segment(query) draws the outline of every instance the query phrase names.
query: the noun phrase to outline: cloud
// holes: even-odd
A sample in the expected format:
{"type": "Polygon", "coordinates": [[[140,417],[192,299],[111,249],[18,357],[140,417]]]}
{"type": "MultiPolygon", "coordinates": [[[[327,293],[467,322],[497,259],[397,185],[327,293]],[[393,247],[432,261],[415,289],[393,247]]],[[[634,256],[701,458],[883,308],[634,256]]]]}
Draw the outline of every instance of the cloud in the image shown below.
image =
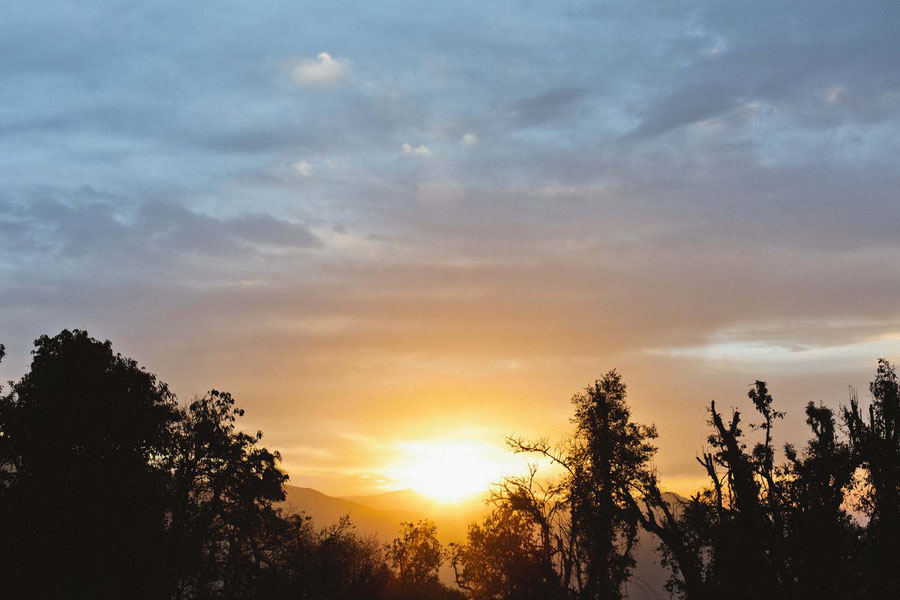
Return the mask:
{"type": "Polygon", "coordinates": [[[348,76],[349,72],[349,61],[342,59],[336,59],[326,52],[320,52],[315,59],[302,59],[295,62],[291,68],[291,76],[293,81],[299,85],[312,87],[317,86],[327,87],[335,85],[348,76]]]}
{"type": "MultiPolygon", "coordinates": [[[[145,21],[117,17],[97,3],[79,5],[80,27],[72,28],[70,11],[51,1],[0,20],[5,91],[0,130],[0,179],[9,183],[0,195],[0,340],[24,349],[35,335],[77,325],[106,336],[188,393],[213,384],[234,390],[264,431],[290,445],[315,432],[359,430],[381,435],[384,415],[466,419],[458,405],[471,397],[480,416],[496,410],[498,434],[531,426],[502,414],[512,397],[542,425],[557,406],[564,427],[569,393],[606,368],[621,367],[634,391],[635,413],[650,406],[665,439],[704,440],[702,397],[740,398],[744,382],[767,376],[767,364],[745,369],[664,353],[648,362],[642,348],[705,348],[738,323],[749,331],[724,342],[847,350],[859,333],[852,327],[823,333],[823,322],[866,317],[866,337],[898,330],[900,175],[891,160],[900,154],[900,48],[896,2],[861,3],[848,13],[845,1],[734,3],[704,0],[686,8],[650,3],[600,3],[598,16],[574,15],[569,3],[533,3],[513,13],[492,3],[445,3],[414,12],[399,3],[353,8],[334,2],[287,3],[265,11],[247,4],[214,16],[210,4],[185,4],[178,14],[145,21]],[[298,41],[365,61],[366,79],[348,86],[358,65],[331,55],[296,54],[298,41]],[[519,376],[485,374],[512,358],[523,365],[519,376]],[[439,138],[459,149],[427,159],[439,138]],[[771,343],[759,329],[769,322],[785,335],[771,343]],[[497,17],[509,25],[510,35],[497,39],[497,17]],[[296,86],[327,89],[329,93],[298,93],[296,86]]],[[[845,388],[847,367],[836,368],[827,382],[814,378],[822,397],[845,388]]],[[[802,404],[819,396],[802,386],[784,395],[802,424],[802,404]]],[[[692,452],[681,449],[671,455],[692,469],[692,452]]],[[[792,377],[808,377],[803,363],[792,377]]]]}
{"type": "Polygon", "coordinates": [[[236,239],[265,246],[297,249],[306,248],[312,248],[321,246],[321,241],[309,228],[304,225],[264,214],[247,214],[220,222],[223,229],[231,233],[236,239]]]}
{"type": "Polygon", "coordinates": [[[651,104],[642,114],[642,123],[628,136],[634,138],[650,137],[661,134],[678,127],[714,117],[734,107],[739,97],[739,93],[729,81],[712,79],[692,85],[682,87],[651,104]]]}
{"type": "MultiPolygon", "coordinates": [[[[885,24],[900,17],[900,9],[893,3],[869,4],[852,18],[856,29],[851,33],[846,30],[846,7],[840,2],[824,2],[821,6],[806,2],[789,3],[767,2],[749,7],[730,7],[725,3],[706,1],[698,14],[704,33],[698,37],[706,41],[697,48],[713,43],[722,51],[713,54],[697,49],[682,56],[680,61],[665,65],[665,74],[656,85],[648,85],[644,106],[634,113],[640,121],[627,138],[632,139],[655,137],[685,126],[739,112],[742,107],[756,102],[774,107],[787,125],[815,130],[856,123],[897,120],[900,112],[896,99],[900,94],[900,68],[896,59],[900,52],[900,38],[885,24]],[[858,103],[845,102],[851,96],[865,95],[865,100],[858,103]],[[800,22],[804,25],[795,28],[789,23],[800,22]]],[[[751,121],[742,125],[747,128],[755,124],[751,121]]]]}
{"type": "Polygon", "coordinates": [[[827,90],[825,95],[825,99],[828,104],[834,104],[840,102],[845,95],[847,94],[847,90],[846,86],[841,85],[837,85],[831,87],[827,90]]]}
{"type": "Polygon", "coordinates": [[[432,156],[432,154],[428,147],[424,146],[425,145],[413,146],[409,143],[405,143],[401,145],[401,150],[404,154],[424,157],[428,157],[432,156]]]}
{"type": "Polygon", "coordinates": [[[467,133],[462,136],[462,144],[467,147],[475,146],[478,143],[479,139],[477,135],[473,133],[467,133]]]}
{"type": "Polygon", "coordinates": [[[0,248],[8,245],[7,251],[20,252],[25,248],[32,248],[47,256],[54,255],[68,260],[77,259],[90,268],[127,255],[136,260],[162,260],[162,256],[172,260],[187,255],[230,256],[258,248],[302,249],[321,246],[321,240],[305,225],[258,212],[250,212],[231,217],[215,217],[200,213],[179,205],[165,202],[145,202],[132,209],[117,206],[106,201],[101,199],[51,198],[25,206],[0,206],[0,232],[5,223],[13,224],[16,236],[6,239],[0,238],[0,248]]]}
{"type": "Polygon", "coordinates": [[[574,88],[559,88],[532,96],[515,102],[511,107],[513,125],[520,127],[533,127],[551,123],[555,124],[571,116],[573,112],[579,107],[579,103],[585,95],[585,90],[574,88]]]}
{"type": "Polygon", "coordinates": [[[307,160],[301,160],[296,162],[291,165],[294,170],[300,177],[307,178],[312,176],[313,170],[312,166],[307,160]]]}

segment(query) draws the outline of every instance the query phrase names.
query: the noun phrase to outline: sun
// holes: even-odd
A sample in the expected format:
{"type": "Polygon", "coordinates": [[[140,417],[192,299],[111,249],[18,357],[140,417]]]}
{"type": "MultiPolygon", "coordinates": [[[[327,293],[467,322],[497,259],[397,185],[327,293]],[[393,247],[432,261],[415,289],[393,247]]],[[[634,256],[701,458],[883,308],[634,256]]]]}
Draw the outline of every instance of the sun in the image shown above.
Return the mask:
{"type": "Polygon", "coordinates": [[[404,442],[397,445],[400,452],[397,461],[386,468],[385,473],[392,487],[412,489],[418,493],[442,503],[457,503],[487,491],[491,485],[506,476],[514,474],[520,466],[509,453],[494,445],[471,441],[449,441],[436,441],[404,442]]]}

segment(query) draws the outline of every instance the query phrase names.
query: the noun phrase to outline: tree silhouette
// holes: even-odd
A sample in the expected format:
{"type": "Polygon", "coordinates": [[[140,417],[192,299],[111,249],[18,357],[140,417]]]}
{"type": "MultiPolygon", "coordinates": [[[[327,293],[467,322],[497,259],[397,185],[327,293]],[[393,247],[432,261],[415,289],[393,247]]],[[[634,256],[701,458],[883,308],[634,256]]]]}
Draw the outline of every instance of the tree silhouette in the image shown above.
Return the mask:
{"type": "Polygon", "coordinates": [[[698,459],[710,478],[711,486],[675,507],[666,502],[656,487],[642,498],[643,508],[638,514],[643,526],[661,541],[662,562],[672,569],[669,590],[690,599],[739,598],[860,598],[858,527],[844,508],[847,492],[852,488],[857,465],[847,444],[838,439],[832,410],[809,403],[805,415],[814,435],[801,455],[790,443],[785,446],[786,465],[775,465],[773,445],[773,423],[783,415],[772,408],[773,401],[764,381],[756,381],[748,395],[764,421],[754,428],[764,432],[764,439],[747,452],[739,411],[734,411],[727,422],[711,402],[709,423],[715,430],[708,440],[712,450],[698,459]]]}
{"type": "Polygon", "coordinates": [[[304,515],[289,515],[280,522],[280,526],[268,539],[269,551],[265,568],[261,574],[255,597],[268,600],[287,600],[301,598],[312,600],[329,600],[339,598],[350,600],[364,600],[388,598],[391,573],[384,559],[382,547],[374,537],[360,537],[347,516],[332,526],[316,531],[310,518],[304,515]]]}
{"type": "Polygon", "coordinates": [[[879,359],[875,379],[869,384],[873,400],[868,411],[864,414],[855,395],[851,397],[850,407],[843,410],[843,420],[849,432],[849,441],[855,459],[865,472],[865,489],[860,498],[860,505],[869,517],[865,538],[867,597],[878,597],[881,585],[893,590],[900,589],[900,498],[900,391],[895,367],[885,359],[879,359]]]}
{"type": "Polygon", "coordinates": [[[30,371],[0,399],[0,522],[4,535],[0,565],[0,584],[10,597],[70,598],[227,598],[248,596],[261,566],[263,534],[278,517],[272,503],[282,499],[285,475],[277,468],[278,455],[256,446],[262,434],[251,436],[235,431],[235,419],[243,414],[229,394],[213,391],[182,410],[165,384],[84,331],[75,330],[37,339],[30,371]]]}
{"type": "Polygon", "coordinates": [[[765,421],[758,428],[765,432],[765,440],[755,445],[752,452],[747,452],[739,411],[734,410],[727,423],[712,401],[709,411],[713,433],[707,438],[712,450],[697,459],[710,478],[711,487],[695,495],[677,511],[667,504],[653,481],[643,499],[644,509],[638,514],[643,526],[658,537],[662,545],[663,562],[674,571],[668,588],[690,599],[731,598],[788,597],[786,590],[793,582],[783,578],[785,554],[783,539],[783,520],[780,484],[776,480],[772,444],[773,422],[782,415],[772,409],[772,399],[764,382],[756,380],[748,396],[765,421]]]}
{"type": "Polygon", "coordinates": [[[467,539],[444,553],[433,522],[403,523],[398,537],[386,545],[358,534],[348,517],[319,530],[306,515],[285,515],[279,508],[287,477],[279,468],[280,455],[261,446],[262,433],[246,434],[236,426],[243,413],[230,394],[213,390],[182,407],[161,381],[86,332],[66,331],[36,340],[30,371],[0,395],[0,598],[58,598],[210,600],[415,600],[561,600],[565,598],[619,600],[631,573],[639,526],[658,538],[661,563],[670,569],[669,592],[691,600],[756,599],[862,599],[892,597],[900,586],[900,384],[893,365],[881,359],[870,387],[873,402],[864,411],[854,393],[841,414],[844,436],[831,409],[809,402],[804,411],[812,436],[801,449],[785,443],[783,463],[775,451],[775,424],[782,418],[764,381],[755,381],[747,395],[761,421],[746,428],[738,409],[726,417],[710,402],[708,449],[698,459],[710,482],[686,501],[661,490],[653,468],[655,427],[632,423],[623,379],[613,370],[574,397],[573,433],[556,446],[543,439],[508,438],[512,450],[544,456],[558,466],[562,475],[539,479],[536,465],[525,475],[506,478],[492,490],[490,514],[469,528],[467,539]],[[440,568],[448,555],[462,593],[440,583],[440,568]],[[847,509],[854,503],[866,513],[864,522],[856,522],[847,509]]]}
{"type": "Polygon", "coordinates": [[[459,599],[463,596],[457,591],[449,589],[440,582],[439,573],[446,556],[445,552],[436,535],[437,530],[434,522],[426,519],[415,523],[409,522],[402,523],[400,535],[384,548],[389,562],[396,575],[395,590],[391,596],[399,600],[459,599]]]}
{"type": "Polygon", "coordinates": [[[652,443],[657,435],[655,427],[632,423],[626,401],[626,387],[617,371],[611,371],[571,399],[576,411],[571,421],[575,426],[575,433],[556,450],[545,440],[531,441],[511,438],[510,443],[515,452],[536,453],[550,459],[564,470],[564,478],[548,498],[562,498],[566,510],[546,506],[547,496],[541,498],[529,493],[524,481],[513,481],[511,500],[536,503],[529,510],[536,515],[552,512],[557,515],[565,514],[568,520],[555,535],[558,542],[559,563],[564,572],[564,583],[573,588],[580,598],[611,600],[622,598],[624,585],[634,565],[633,551],[637,533],[638,520],[632,509],[633,494],[646,489],[655,479],[649,464],[656,450],[652,443]]]}
{"type": "Polygon", "coordinates": [[[532,519],[527,511],[512,510],[508,505],[499,505],[481,523],[469,525],[466,544],[452,546],[451,559],[457,584],[474,600],[551,600],[555,598],[565,598],[567,594],[545,553],[540,537],[540,526],[532,519]]]}
{"type": "Polygon", "coordinates": [[[859,584],[859,534],[858,527],[844,508],[847,493],[853,486],[856,467],[849,445],[837,438],[833,410],[809,402],[806,407],[807,422],[814,435],[801,456],[790,443],[785,446],[786,464],[783,470],[784,480],[783,487],[786,497],[787,543],[790,569],[797,584],[795,591],[797,597],[808,598],[836,599],[853,597],[859,584]]]}
{"type": "Polygon", "coordinates": [[[171,520],[170,551],[178,571],[178,596],[198,597],[244,598],[252,590],[267,548],[261,542],[280,516],[273,504],[284,499],[283,485],[287,477],[277,466],[279,454],[257,446],[262,436],[260,432],[252,436],[236,430],[235,422],[243,413],[229,394],[214,390],[195,401],[183,412],[175,430],[171,450],[166,462],[173,476],[173,502],[171,520]]]}
{"type": "Polygon", "coordinates": [[[401,532],[399,537],[394,539],[386,548],[387,554],[393,568],[397,573],[401,585],[407,585],[411,587],[418,587],[437,582],[439,577],[439,572],[443,559],[442,547],[436,536],[436,525],[431,521],[423,520],[416,523],[409,522],[401,524],[401,532]]]}
{"type": "Polygon", "coordinates": [[[172,441],[172,428],[178,419],[178,409],[167,387],[132,361],[112,352],[110,343],[96,341],[79,329],[37,339],[30,370],[0,401],[0,470],[4,473],[0,512],[3,541],[0,559],[0,581],[5,597],[58,598],[156,598],[164,591],[168,474],[163,459],[172,441]]]}

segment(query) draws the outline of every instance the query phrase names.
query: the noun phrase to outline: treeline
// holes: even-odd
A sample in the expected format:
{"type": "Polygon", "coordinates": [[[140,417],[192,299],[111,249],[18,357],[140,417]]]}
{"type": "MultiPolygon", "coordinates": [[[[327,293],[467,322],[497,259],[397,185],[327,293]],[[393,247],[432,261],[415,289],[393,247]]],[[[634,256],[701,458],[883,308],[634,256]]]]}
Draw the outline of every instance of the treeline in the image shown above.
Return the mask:
{"type": "Polygon", "coordinates": [[[278,467],[279,455],[261,446],[261,433],[249,435],[236,429],[236,421],[243,413],[230,395],[216,390],[181,407],[165,384],[130,360],[114,353],[111,347],[78,330],[36,340],[30,371],[0,396],[0,598],[53,600],[194,599],[426,600],[462,598],[461,594],[442,585],[437,578],[441,557],[434,557],[435,531],[426,523],[408,526],[387,550],[373,538],[361,537],[347,520],[320,530],[305,516],[283,514],[275,505],[284,499],[285,474],[278,467]]]}
{"type": "Polygon", "coordinates": [[[614,600],[626,597],[640,529],[650,533],[658,545],[659,559],[670,571],[669,593],[692,600],[779,598],[867,599],[897,597],[900,586],[900,389],[893,365],[880,360],[866,408],[854,397],[838,411],[810,403],[805,410],[812,436],[802,448],[785,445],[780,460],[773,432],[781,417],[764,382],[756,381],[747,396],[754,415],[747,423],[737,409],[726,415],[710,403],[708,450],[696,459],[710,484],[686,500],[661,491],[654,467],[656,428],[632,422],[622,378],[613,370],[573,398],[573,434],[560,442],[509,438],[511,449],[554,462],[558,475],[549,479],[536,471],[500,482],[492,492],[491,510],[482,522],[470,526],[466,543],[441,547],[432,523],[404,524],[397,539],[386,545],[357,533],[348,519],[320,530],[306,516],[285,514],[277,508],[287,476],[278,468],[279,456],[261,446],[261,434],[247,435],[235,426],[242,413],[229,394],[215,391],[181,406],[162,382],[104,344],[78,330],[36,340],[31,370],[0,395],[0,598],[302,599],[392,599],[471,598],[475,600],[585,599],[614,600]],[[458,590],[441,584],[437,572],[446,561],[454,570],[458,590]]]}
{"type": "Polygon", "coordinates": [[[811,403],[804,409],[812,436],[803,448],[783,445],[784,462],[776,461],[774,426],[784,413],[777,411],[765,383],[757,380],[747,395],[756,417],[747,424],[738,409],[724,416],[712,401],[709,408],[709,450],[696,459],[710,481],[708,486],[685,500],[661,491],[652,463],[656,428],[631,422],[623,379],[614,370],[574,397],[573,435],[556,446],[542,440],[508,439],[514,451],[537,454],[555,463],[564,475],[548,482],[539,480],[534,470],[526,477],[509,478],[493,491],[493,511],[483,524],[470,526],[468,542],[455,550],[452,559],[460,586],[474,599],[623,598],[635,564],[633,556],[639,528],[648,531],[657,542],[660,561],[672,573],[666,587],[672,595],[692,600],[757,599],[856,599],[897,598],[900,591],[900,398],[894,366],[881,359],[871,386],[872,403],[864,410],[854,395],[837,416],[832,409],[811,403]],[[744,429],[755,433],[756,442],[749,439],[744,429]]]}

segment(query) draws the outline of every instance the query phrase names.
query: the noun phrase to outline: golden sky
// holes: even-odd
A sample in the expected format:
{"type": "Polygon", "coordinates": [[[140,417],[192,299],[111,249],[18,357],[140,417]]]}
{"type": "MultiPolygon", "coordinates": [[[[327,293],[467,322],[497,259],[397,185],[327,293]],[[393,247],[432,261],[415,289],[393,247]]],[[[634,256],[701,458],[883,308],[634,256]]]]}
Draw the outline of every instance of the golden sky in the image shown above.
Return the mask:
{"type": "Polygon", "coordinates": [[[281,451],[292,482],[337,495],[419,486],[448,499],[454,495],[432,476],[461,466],[460,490],[522,467],[502,450],[503,435],[562,436],[568,430],[569,397],[613,367],[619,369],[629,386],[634,418],[660,428],[658,466],[665,485],[685,493],[698,483],[708,401],[744,408],[749,383],[765,378],[786,417],[776,441],[802,441],[806,401],[846,402],[848,384],[864,390],[878,356],[900,356],[899,248],[900,46],[895,3],[867,3],[847,12],[831,2],[695,3],[432,3],[427,11],[389,2],[274,2],[266,6],[159,3],[112,15],[99,4],[11,7],[0,25],[3,109],[0,123],[0,339],[9,349],[0,377],[18,377],[27,369],[30,339],[65,328],[85,328],[167,380],[183,400],[213,387],[233,392],[247,411],[245,427],[264,430],[266,444],[281,451]]]}

